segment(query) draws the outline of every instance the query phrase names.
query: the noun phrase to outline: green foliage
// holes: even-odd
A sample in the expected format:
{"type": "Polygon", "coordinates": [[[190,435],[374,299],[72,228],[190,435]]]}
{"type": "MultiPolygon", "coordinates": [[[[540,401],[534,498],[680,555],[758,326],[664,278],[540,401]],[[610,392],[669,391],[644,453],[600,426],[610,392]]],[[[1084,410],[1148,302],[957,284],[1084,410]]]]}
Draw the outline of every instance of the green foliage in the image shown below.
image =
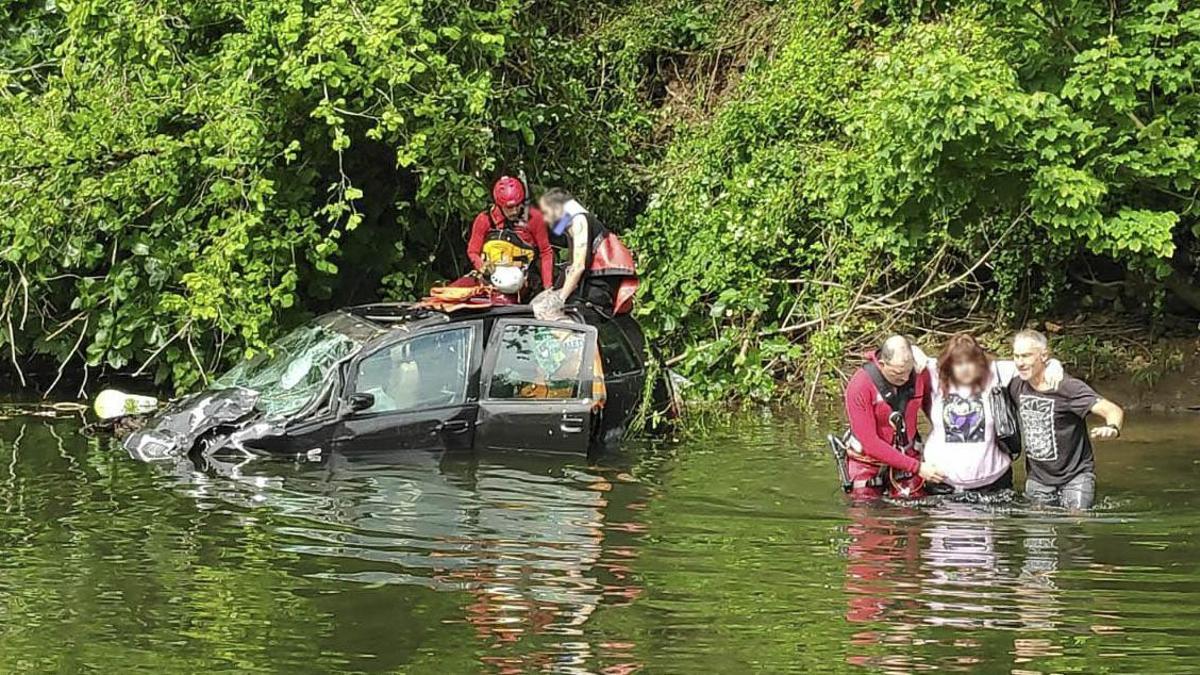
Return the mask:
{"type": "Polygon", "coordinates": [[[1089,381],[1121,378],[1142,389],[1151,390],[1165,378],[1173,374],[1183,372],[1187,363],[1187,358],[1177,343],[1167,340],[1150,345],[1124,340],[1098,331],[1092,334],[1055,336],[1053,344],[1055,355],[1063,361],[1069,372],[1089,381]]]}
{"type": "Polygon", "coordinates": [[[549,4],[540,15],[511,0],[494,3],[395,0],[313,3],[290,0],[181,3],[79,0],[67,3],[7,3],[0,18],[7,39],[0,49],[0,180],[6,196],[0,244],[6,286],[0,335],[14,362],[36,353],[97,368],[124,369],[153,361],[158,380],[188,388],[211,369],[255,349],[307,312],[354,299],[353,287],[384,281],[387,290],[410,297],[436,276],[456,274],[449,252],[461,245],[462,223],[484,204],[491,176],[525,162],[539,182],[577,184],[595,176],[587,195],[612,211],[630,194],[617,192],[631,145],[579,77],[590,70],[591,48],[575,49],[569,35],[545,23],[568,4],[549,4]]]}
{"type": "Polygon", "coordinates": [[[818,237],[820,223],[809,219],[798,189],[821,150],[814,142],[822,138],[848,82],[838,74],[850,72],[844,48],[845,30],[832,21],[822,21],[823,8],[793,6],[779,32],[790,37],[773,60],[750,70],[739,85],[738,93],[705,124],[683,131],[658,170],[664,176],[630,239],[649,275],[638,311],[678,345],[692,344],[681,366],[690,375],[705,372],[698,385],[715,395],[759,377],[755,390],[769,385],[771,375],[758,366],[773,359],[788,358],[789,344],[786,340],[754,340],[757,332],[791,313],[796,303],[770,276],[779,268],[816,266],[827,255],[818,237]]]}
{"type": "Polygon", "coordinates": [[[1084,5],[1066,12],[1024,3],[968,3],[958,6],[873,4],[857,7],[857,18],[847,23],[842,3],[794,3],[785,46],[747,75],[735,96],[706,123],[681,136],[662,163],[664,178],[634,236],[649,273],[642,313],[681,354],[685,374],[728,373],[711,393],[720,395],[729,388],[769,397],[774,381],[806,363],[836,361],[842,350],[896,321],[888,303],[860,298],[917,296],[930,316],[942,304],[952,312],[979,305],[970,296],[917,293],[939,274],[972,279],[974,287],[994,290],[984,302],[995,309],[1048,311],[1071,290],[1070,267],[1094,260],[1129,270],[1129,281],[1196,276],[1195,192],[1200,163],[1196,153],[1200,11],[1167,1],[1099,13],[1084,5]],[[808,343],[805,350],[772,348],[781,332],[808,343]]]}
{"type": "Polygon", "coordinates": [[[1197,221],[1200,10],[1174,0],[1124,6],[998,2],[643,0],[594,4],[385,0],[186,2],[77,0],[63,3],[7,2],[0,11],[0,182],[7,198],[0,227],[0,272],[8,283],[0,304],[0,346],[14,365],[34,355],[74,367],[151,371],[183,389],[312,313],[356,301],[418,295],[431,281],[461,272],[462,233],[495,175],[522,165],[537,184],[570,186],[630,240],[646,278],[638,311],[702,396],[774,396],[777,381],[830,373],[847,349],[880,332],[983,309],[1003,318],[1050,312],[1083,294],[1079,279],[1096,267],[1128,286],[1126,301],[1153,315],[1183,302],[1199,310],[1200,225],[1197,221]]]}

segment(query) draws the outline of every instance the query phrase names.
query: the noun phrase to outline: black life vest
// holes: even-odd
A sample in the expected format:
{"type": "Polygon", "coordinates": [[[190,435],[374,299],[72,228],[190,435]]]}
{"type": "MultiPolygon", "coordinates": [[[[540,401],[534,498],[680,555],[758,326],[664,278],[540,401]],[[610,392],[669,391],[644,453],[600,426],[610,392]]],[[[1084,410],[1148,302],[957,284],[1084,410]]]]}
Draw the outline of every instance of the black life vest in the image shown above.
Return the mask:
{"type": "Polygon", "coordinates": [[[908,436],[906,426],[906,412],[908,405],[915,396],[917,374],[915,368],[904,385],[896,386],[886,379],[875,362],[870,361],[864,365],[864,369],[872,381],[881,398],[891,407],[894,432],[893,446],[902,449],[908,445],[908,436]]]}
{"type": "MultiPolygon", "coordinates": [[[[616,235],[606,228],[595,215],[587,211],[570,216],[584,215],[587,225],[588,246],[585,267],[586,273],[576,293],[583,296],[589,287],[599,291],[591,301],[598,303],[603,311],[610,311],[614,314],[627,314],[631,312],[639,284],[632,254],[616,235]]],[[[551,230],[552,243],[574,250],[569,225],[560,235],[551,230]]]]}
{"type": "MultiPolygon", "coordinates": [[[[584,215],[588,229],[587,235],[589,243],[585,267],[590,276],[637,277],[632,254],[616,235],[609,230],[595,215],[584,210],[580,215],[584,215]]],[[[570,251],[574,249],[569,225],[560,236],[551,232],[552,241],[570,251]]]]}

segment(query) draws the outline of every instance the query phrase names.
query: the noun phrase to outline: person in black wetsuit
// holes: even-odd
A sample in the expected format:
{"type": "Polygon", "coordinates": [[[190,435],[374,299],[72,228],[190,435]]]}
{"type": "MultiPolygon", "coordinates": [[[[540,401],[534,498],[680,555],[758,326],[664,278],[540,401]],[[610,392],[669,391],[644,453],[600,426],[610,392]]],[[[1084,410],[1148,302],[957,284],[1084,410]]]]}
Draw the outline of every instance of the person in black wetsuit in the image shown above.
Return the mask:
{"type": "Polygon", "coordinates": [[[538,202],[545,217],[551,240],[564,245],[570,252],[570,263],[563,277],[555,285],[555,289],[564,302],[589,304],[608,314],[628,312],[636,285],[636,276],[632,256],[617,236],[605,227],[596,216],[586,209],[565,190],[554,188],[544,193],[538,202]]]}

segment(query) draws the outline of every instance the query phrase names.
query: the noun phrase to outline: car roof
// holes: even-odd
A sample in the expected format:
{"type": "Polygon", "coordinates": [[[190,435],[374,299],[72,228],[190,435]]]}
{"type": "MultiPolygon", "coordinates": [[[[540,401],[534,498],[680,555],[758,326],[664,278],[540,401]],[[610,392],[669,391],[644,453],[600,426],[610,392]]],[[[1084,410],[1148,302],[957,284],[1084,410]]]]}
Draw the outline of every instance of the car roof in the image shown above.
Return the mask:
{"type": "MultiPolygon", "coordinates": [[[[523,317],[533,318],[534,314],[530,306],[525,304],[494,306],[486,308],[470,309],[465,308],[449,312],[405,302],[393,302],[391,303],[374,303],[351,307],[341,310],[361,320],[369,322],[381,328],[386,329],[402,325],[411,330],[428,326],[470,320],[523,317]]],[[[592,323],[585,312],[581,312],[568,308],[567,313],[584,318],[585,323],[592,323]]]]}
{"type": "MultiPolygon", "coordinates": [[[[535,318],[531,306],[526,304],[464,309],[449,312],[422,306],[409,302],[385,302],[352,306],[334,312],[368,330],[372,334],[364,340],[362,348],[369,352],[396,339],[398,333],[408,335],[430,328],[458,323],[481,322],[488,324],[493,320],[511,318],[535,318]]],[[[632,317],[624,316],[610,318],[590,309],[568,306],[565,310],[570,321],[598,327],[602,324],[608,324],[631,339],[631,331],[637,334],[637,343],[642,340],[640,328],[632,317]]]]}
{"type": "MultiPolygon", "coordinates": [[[[360,349],[369,353],[381,346],[393,342],[399,333],[407,335],[438,326],[506,318],[535,318],[530,305],[508,305],[474,309],[464,309],[448,312],[404,302],[365,304],[346,308],[330,313],[341,317],[339,322],[343,328],[349,323],[357,324],[363,345],[360,349]]],[[[586,318],[588,313],[569,308],[566,313],[585,323],[594,323],[586,318]]]]}

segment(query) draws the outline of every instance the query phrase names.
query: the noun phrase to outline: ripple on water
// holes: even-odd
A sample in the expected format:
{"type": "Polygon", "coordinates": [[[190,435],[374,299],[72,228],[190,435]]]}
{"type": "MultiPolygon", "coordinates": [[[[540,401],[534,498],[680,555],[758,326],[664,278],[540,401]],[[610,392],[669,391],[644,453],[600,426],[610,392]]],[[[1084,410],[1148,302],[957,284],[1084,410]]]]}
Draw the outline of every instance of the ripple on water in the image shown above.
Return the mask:
{"type": "Polygon", "coordinates": [[[638,447],[593,464],[581,459],[495,455],[334,456],[320,463],[265,462],[162,466],[139,465],[55,427],[0,428],[0,590],[7,602],[0,670],[236,670],[460,672],[826,672],[863,668],[895,673],[921,670],[1189,672],[1200,658],[1200,546],[1193,532],[1200,513],[1200,434],[1156,424],[1161,442],[1138,437],[1138,426],[1098,455],[1101,507],[1087,514],[1032,507],[1012,495],[977,503],[947,498],[923,504],[848,505],[836,487],[820,429],[775,416],[739,419],[676,447],[638,447]],[[63,648],[45,650],[49,635],[63,648]]]}

